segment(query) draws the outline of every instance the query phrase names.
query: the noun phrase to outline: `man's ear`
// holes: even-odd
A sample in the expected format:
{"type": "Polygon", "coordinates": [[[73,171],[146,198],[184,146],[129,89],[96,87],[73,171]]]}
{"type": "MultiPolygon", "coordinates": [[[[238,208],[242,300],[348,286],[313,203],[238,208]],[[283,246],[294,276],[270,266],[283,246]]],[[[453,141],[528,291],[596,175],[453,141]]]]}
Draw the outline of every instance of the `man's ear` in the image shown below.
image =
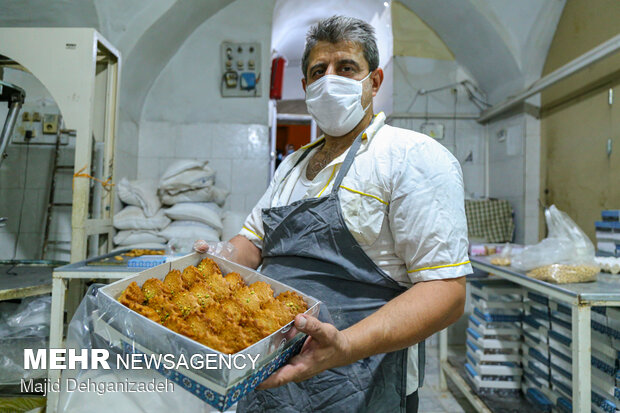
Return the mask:
{"type": "Polygon", "coordinates": [[[306,90],[306,85],[307,87],[306,80],[307,79],[303,78],[301,80],[303,91],[304,89],[304,93],[306,90]]]}
{"type": "Polygon", "coordinates": [[[382,69],[381,68],[377,68],[371,75],[370,77],[372,84],[373,97],[375,97],[379,90],[384,78],[384,74],[382,69]]]}

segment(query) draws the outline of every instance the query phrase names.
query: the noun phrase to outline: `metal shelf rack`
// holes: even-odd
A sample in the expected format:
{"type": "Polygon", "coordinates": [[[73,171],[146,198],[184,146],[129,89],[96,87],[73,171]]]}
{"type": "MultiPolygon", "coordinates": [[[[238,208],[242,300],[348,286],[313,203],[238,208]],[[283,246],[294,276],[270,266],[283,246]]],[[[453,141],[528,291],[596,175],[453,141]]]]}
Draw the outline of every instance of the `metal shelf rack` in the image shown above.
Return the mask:
{"type": "MultiPolygon", "coordinates": [[[[591,412],[591,306],[620,306],[620,276],[603,273],[599,274],[596,282],[589,283],[553,284],[534,279],[513,268],[492,265],[487,257],[472,257],[471,262],[474,267],[507,280],[570,306],[572,310],[572,373],[573,381],[572,396],[573,412],[591,412]]],[[[477,409],[482,412],[489,411],[484,402],[474,394],[455,368],[448,363],[448,337],[447,330],[442,330],[439,335],[440,385],[443,391],[447,389],[446,376],[451,379],[477,409]]]]}

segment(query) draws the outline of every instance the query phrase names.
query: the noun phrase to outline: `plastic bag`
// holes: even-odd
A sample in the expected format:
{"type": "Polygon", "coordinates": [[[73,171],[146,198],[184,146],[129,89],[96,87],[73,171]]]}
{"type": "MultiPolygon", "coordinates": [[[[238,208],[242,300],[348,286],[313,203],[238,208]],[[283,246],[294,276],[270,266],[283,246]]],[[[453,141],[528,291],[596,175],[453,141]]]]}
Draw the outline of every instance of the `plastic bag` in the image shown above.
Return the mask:
{"type": "Polygon", "coordinates": [[[235,257],[236,249],[234,245],[228,242],[222,242],[206,241],[202,239],[197,240],[194,238],[172,238],[167,245],[167,255],[184,255],[195,251],[201,253],[208,252],[226,259],[234,261],[235,257]],[[196,247],[201,244],[207,246],[207,249],[203,250],[199,250],[200,247],[196,247]]]}
{"type": "MultiPolygon", "coordinates": [[[[92,413],[105,413],[113,411],[126,412],[150,412],[157,413],[161,412],[184,411],[200,413],[212,413],[214,409],[181,386],[175,383],[171,391],[137,392],[122,392],[108,391],[101,393],[94,391],[69,391],[65,385],[68,379],[74,380],[81,386],[86,386],[91,384],[120,383],[126,382],[133,383],[146,383],[152,381],[165,384],[167,377],[156,371],[147,369],[140,370],[124,369],[116,369],[115,364],[111,363],[112,370],[96,369],[67,369],[62,371],[61,390],[56,411],[67,413],[81,413],[85,411],[92,413]]],[[[98,303],[96,293],[98,288],[104,286],[95,284],[91,286],[88,292],[78,308],[67,330],[66,348],[83,349],[109,349],[113,355],[115,351],[107,340],[96,334],[94,324],[99,318],[104,316],[113,317],[113,314],[106,314],[98,303]]]]}
{"type": "Polygon", "coordinates": [[[50,323],[51,296],[38,296],[24,299],[16,308],[2,307],[8,311],[2,314],[0,321],[0,385],[18,384],[22,378],[26,380],[46,377],[47,373],[45,369],[24,369],[24,349],[47,349],[50,323]]]}
{"type": "MultiPolygon", "coordinates": [[[[201,367],[192,365],[193,355],[212,354],[216,357],[221,354],[195,341],[159,326],[119,303],[117,299],[123,289],[133,281],[142,284],[145,280],[140,278],[155,276],[161,280],[170,268],[179,269],[190,263],[197,264],[204,256],[192,254],[158,270],[126,279],[105,287],[107,294],[91,286],[68,327],[66,345],[69,350],[94,349],[107,350],[109,357],[109,369],[74,366],[63,370],[58,404],[52,406],[52,411],[65,412],[164,412],[179,411],[196,413],[213,411],[208,403],[222,410],[238,400],[283,364],[301,348],[304,338],[296,329],[282,328],[243,353],[255,356],[256,365],[221,364],[201,367]],[[128,360],[133,354],[148,353],[161,361],[151,360],[148,366],[145,360],[136,366],[128,360]],[[163,383],[162,391],[135,392],[140,383],[154,388],[163,383]],[[71,391],[69,387],[71,381],[73,389],[85,386],[88,391],[71,391]],[[166,358],[174,365],[166,367],[166,358]],[[108,390],[97,393],[100,386],[108,390]],[[180,365],[182,355],[186,366],[180,365]],[[119,363],[119,358],[130,363],[119,363]],[[133,383],[131,387],[124,387],[129,383],[133,383]]],[[[274,293],[279,294],[288,289],[285,285],[265,277],[247,268],[213,257],[223,273],[237,272],[249,284],[258,281],[269,281],[274,293]]],[[[310,307],[307,313],[318,317],[321,303],[308,296],[303,296],[310,307]]]]}
{"type": "Polygon", "coordinates": [[[548,237],[537,244],[525,247],[521,253],[512,257],[512,266],[518,269],[527,271],[537,269],[528,273],[528,276],[546,281],[559,283],[582,282],[594,281],[600,269],[595,261],[595,250],[591,241],[569,216],[552,205],[551,207],[545,210],[545,217],[548,229],[548,237]]]}
{"type": "Polygon", "coordinates": [[[512,247],[510,243],[506,243],[501,250],[499,254],[490,257],[490,262],[492,265],[507,266],[511,266],[511,259],[512,247]]]}
{"type": "Polygon", "coordinates": [[[51,296],[41,296],[25,298],[17,308],[14,313],[6,317],[5,321],[10,330],[10,334],[1,337],[47,337],[49,333],[51,306],[51,296]]]}
{"type": "Polygon", "coordinates": [[[221,242],[206,242],[209,247],[208,252],[212,254],[229,260],[234,261],[237,251],[235,246],[231,243],[227,241],[221,242]]]}
{"type": "Polygon", "coordinates": [[[47,337],[38,337],[24,337],[4,338],[0,339],[0,385],[12,385],[19,384],[21,379],[27,380],[43,378],[47,377],[47,370],[43,369],[24,369],[24,349],[31,349],[35,352],[40,349],[45,349],[49,346],[47,337]]]}

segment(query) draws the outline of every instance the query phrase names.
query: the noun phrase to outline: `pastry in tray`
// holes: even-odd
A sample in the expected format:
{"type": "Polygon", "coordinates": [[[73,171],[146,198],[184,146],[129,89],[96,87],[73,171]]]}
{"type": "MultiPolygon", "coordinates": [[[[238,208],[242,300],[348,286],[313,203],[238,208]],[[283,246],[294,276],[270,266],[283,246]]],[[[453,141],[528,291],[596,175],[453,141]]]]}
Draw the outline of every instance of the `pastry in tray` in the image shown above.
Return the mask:
{"type": "Polygon", "coordinates": [[[284,292],[275,297],[270,285],[262,281],[258,281],[248,286],[239,274],[232,272],[224,276],[215,262],[205,257],[198,266],[188,266],[183,271],[175,270],[169,272],[163,281],[155,278],[148,279],[140,288],[134,281],[124,290],[119,299],[122,304],[150,319],[222,353],[232,354],[240,351],[276,331],[294,319],[296,315],[307,311],[307,304],[299,294],[289,291],[284,292]]]}
{"type": "Polygon", "coordinates": [[[129,257],[137,257],[145,255],[164,255],[165,251],[162,249],[133,249],[122,254],[129,257]]]}

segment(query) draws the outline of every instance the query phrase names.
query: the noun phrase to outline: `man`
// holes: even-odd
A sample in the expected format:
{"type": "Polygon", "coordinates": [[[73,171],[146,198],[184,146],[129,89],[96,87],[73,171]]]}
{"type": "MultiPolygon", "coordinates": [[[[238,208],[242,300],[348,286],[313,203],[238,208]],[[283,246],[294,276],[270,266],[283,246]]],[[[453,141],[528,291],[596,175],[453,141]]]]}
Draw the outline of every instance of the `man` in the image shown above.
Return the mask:
{"type": "Polygon", "coordinates": [[[294,150],[294,145],[290,144],[287,144],[286,147],[286,153],[284,154],[284,158],[294,153],[295,149],[294,150]]]}
{"type": "Polygon", "coordinates": [[[230,241],[236,247],[235,260],[254,269],[262,264],[261,272],[323,301],[320,319],[298,314],[294,326],[309,336],[301,351],[240,403],[237,411],[318,412],[417,412],[418,367],[417,343],[454,322],[462,315],[465,298],[465,274],[472,273],[467,254],[467,235],[461,169],[455,158],[442,146],[425,135],[384,125],[385,114],[373,115],[372,99],[380,88],[384,74],[378,66],[378,53],[373,28],[361,20],[339,16],[323,20],[309,30],[302,62],[307,107],[325,136],[285,158],[266,192],[247,219],[242,231],[230,241]]]}

